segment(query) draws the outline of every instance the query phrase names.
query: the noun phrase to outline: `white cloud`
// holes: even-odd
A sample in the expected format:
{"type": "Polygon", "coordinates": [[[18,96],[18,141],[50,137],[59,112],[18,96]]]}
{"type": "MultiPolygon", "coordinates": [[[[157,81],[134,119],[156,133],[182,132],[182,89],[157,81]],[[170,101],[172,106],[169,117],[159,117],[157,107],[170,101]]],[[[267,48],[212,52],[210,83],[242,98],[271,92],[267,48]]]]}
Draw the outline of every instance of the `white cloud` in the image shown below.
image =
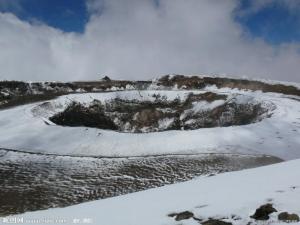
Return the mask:
{"type": "Polygon", "coordinates": [[[245,75],[256,77],[295,81],[300,81],[300,63],[299,44],[288,44],[275,47],[268,45],[261,40],[247,37],[240,26],[233,18],[233,12],[239,4],[237,0],[220,1],[216,0],[161,0],[158,7],[152,0],[89,0],[88,8],[92,14],[83,34],[65,33],[41,24],[32,24],[22,21],[10,14],[0,14],[0,79],[47,80],[62,80],[97,79],[104,74],[121,79],[150,79],[155,76],[169,73],[192,74],[215,73],[245,75]]]}

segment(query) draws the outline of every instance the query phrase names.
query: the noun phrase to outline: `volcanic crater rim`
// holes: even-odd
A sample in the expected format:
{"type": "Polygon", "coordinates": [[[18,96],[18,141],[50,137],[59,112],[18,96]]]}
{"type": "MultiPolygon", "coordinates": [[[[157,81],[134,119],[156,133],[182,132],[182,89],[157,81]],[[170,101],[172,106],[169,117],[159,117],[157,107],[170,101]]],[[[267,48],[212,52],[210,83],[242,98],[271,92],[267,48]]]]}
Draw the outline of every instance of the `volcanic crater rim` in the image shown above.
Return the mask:
{"type": "MultiPolygon", "coordinates": [[[[88,102],[80,101],[73,99],[60,111],[51,114],[48,118],[51,122],[57,125],[75,127],[87,127],[96,128],[128,133],[137,133],[160,132],[170,130],[192,130],[204,128],[236,126],[245,125],[261,121],[263,119],[271,116],[272,107],[268,106],[264,103],[246,95],[238,95],[222,94],[209,91],[194,92],[188,90],[177,96],[167,96],[164,91],[154,91],[150,92],[145,90],[143,91],[132,91],[137,96],[126,97],[127,92],[118,92],[115,96],[110,99],[93,99],[88,102]]],[[[51,102],[47,102],[38,106],[51,109],[51,102]]],[[[91,99],[93,98],[91,94],[87,93],[91,99]]]]}

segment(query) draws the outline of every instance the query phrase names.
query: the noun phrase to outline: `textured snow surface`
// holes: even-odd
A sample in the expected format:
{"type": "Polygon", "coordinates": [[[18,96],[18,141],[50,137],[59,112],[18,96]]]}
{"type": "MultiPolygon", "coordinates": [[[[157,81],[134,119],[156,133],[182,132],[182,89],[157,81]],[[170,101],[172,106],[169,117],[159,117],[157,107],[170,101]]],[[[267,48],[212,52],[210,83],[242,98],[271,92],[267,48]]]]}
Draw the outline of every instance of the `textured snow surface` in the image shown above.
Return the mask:
{"type": "MultiPolygon", "coordinates": [[[[195,93],[202,93],[206,91],[213,91],[218,94],[227,94],[229,98],[237,98],[239,102],[257,101],[262,102],[269,107],[276,106],[271,117],[265,119],[260,122],[243,126],[221,127],[184,131],[169,131],[153,133],[123,133],[112,131],[81,127],[65,127],[53,125],[46,119],[51,115],[64,109],[70,101],[76,100],[87,104],[95,99],[105,101],[113,98],[134,99],[154,101],[153,94],[160,94],[170,100],[178,98],[185,99],[191,91],[157,91],[153,90],[143,92],[131,91],[90,94],[75,94],[62,96],[45,105],[46,110],[41,109],[40,103],[31,104],[0,111],[0,147],[35,152],[42,152],[66,155],[118,156],[132,156],[166,154],[185,153],[207,153],[211,152],[253,154],[264,154],[273,155],[283,159],[300,158],[300,102],[298,97],[290,97],[280,94],[245,91],[241,91],[234,89],[209,87],[203,91],[195,91],[195,93]]],[[[220,102],[216,101],[211,104],[205,103],[204,108],[216,106],[220,102]]],[[[169,121],[161,121],[160,126],[166,126],[169,121]]]]}
{"type": "MultiPolygon", "coordinates": [[[[214,86],[210,86],[200,91],[162,90],[134,91],[76,94],[62,96],[54,100],[26,105],[0,111],[0,148],[14,149],[24,151],[68,155],[113,156],[135,156],[177,154],[213,153],[265,154],[275,156],[287,160],[300,158],[300,98],[281,94],[257,92],[226,88],[219,89],[214,86]],[[229,96],[226,100],[218,100],[211,103],[202,101],[193,105],[192,111],[210,110],[222,104],[226,101],[234,101],[243,104],[250,102],[260,102],[272,111],[272,116],[256,123],[240,126],[207,128],[195,130],[168,131],[153,133],[126,133],[83,127],[64,127],[55,125],[48,120],[49,116],[64,110],[71,101],[76,101],[89,105],[94,99],[104,102],[116,98],[143,101],[155,101],[155,95],[160,95],[169,100],[185,100],[189,93],[203,93],[208,91],[229,96]]],[[[205,219],[212,217],[217,219],[230,218],[234,215],[241,218],[238,220],[224,219],[236,225],[242,225],[247,224],[251,221],[250,217],[259,206],[266,203],[272,203],[278,212],[271,215],[270,221],[261,224],[279,224],[276,218],[279,212],[285,211],[300,214],[300,159],[269,166],[236,172],[232,172],[209,177],[200,177],[191,181],[112,198],[82,204],[61,209],[53,209],[27,213],[17,216],[28,224],[45,224],[42,220],[48,220],[58,219],[65,220],[64,224],[85,224],[89,221],[98,225],[190,225],[199,223],[192,219],[178,222],[166,215],[170,213],[188,211],[194,212],[195,217],[205,219]]],[[[164,127],[168,126],[172,118],[159,121],[159,126],[164,127]]],[[[47,224],[59,224],[56,222],[47,222],[47,224]]],[[[155,84],[149,87],[155,89],[155,84]]]]}
{"type": "Polygon", "coordinates": [[[88,219],[92,220],[92,224],[105,225],[151,225],[200,224],[192,219],[176,222],[174,219],[167,216],[169,213],[180,212],[188,210],[194,213],[196,217],[201,218],[205,220],[209,217],[218,218],[230,218],[234,215],[241,218],[237,220],[226,219],[235,225],[243,225],[253,220],[249,218],[260,205],[267,203],[271,203],[279,212],[271,214],[270,221],[257,224],[279,224],[277,217],[278,213],[285,211],[300,214],[300,205],[299,201],[300,193],[300,160],[295,160],[269,166],[235,172],[225,173],[210,177],[202,177],[186,182],[167,186],[103,200],[86,203],[62,209],[52,209],[44,211],[39,211],[17,216],[25,220],[30,219],[56,218],[66,220],[67,224],[71,224],[74,219],[79,219],[82,223],[84,219],[88,219]]]}

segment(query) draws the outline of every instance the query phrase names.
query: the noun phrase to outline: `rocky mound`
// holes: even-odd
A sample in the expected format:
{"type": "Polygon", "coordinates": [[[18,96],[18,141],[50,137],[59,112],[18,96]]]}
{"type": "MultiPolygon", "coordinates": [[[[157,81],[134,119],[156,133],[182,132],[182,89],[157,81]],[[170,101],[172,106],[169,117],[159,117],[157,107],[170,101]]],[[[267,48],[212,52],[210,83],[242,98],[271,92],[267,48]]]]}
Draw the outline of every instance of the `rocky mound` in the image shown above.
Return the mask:
{"type": "Polygon", "coordinates": [[[280,93],[290,95],[300,96],[300,89],[296,86],[278,83],[269,83],[261,81],[242,79],[237,79],[221,77],[197,76],[171,75],[166,75],[152,81],[140,81],[118,80],[113,80],[108,77],[99,80],[93,81],[67,82],[34,82],[28,83],[20,81],[0,81],[0,109],[38,101],[52,99],[58,96],[73,93],[79,93],[98,92],[122,90],[127,90],[131,89],[138,90],[145,90],[151,86],[155,86],[162,89],[170,88],[189,89],[202,89],[209,86],[215,86],[218,88],[233,88],[256,91],[280,93]]]}

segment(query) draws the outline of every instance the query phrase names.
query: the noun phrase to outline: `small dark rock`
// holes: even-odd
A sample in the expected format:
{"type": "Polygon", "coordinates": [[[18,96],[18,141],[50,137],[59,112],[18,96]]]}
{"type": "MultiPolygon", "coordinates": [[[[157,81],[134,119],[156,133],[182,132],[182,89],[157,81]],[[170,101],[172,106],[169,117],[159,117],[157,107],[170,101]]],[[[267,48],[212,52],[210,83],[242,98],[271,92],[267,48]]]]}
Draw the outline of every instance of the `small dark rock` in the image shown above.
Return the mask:
{"type": "Polygon", "coordinates": [[[233,224],[229,222],[225,222],[220,220],[212,219],[210,219],[202,223],[202,225],[231,225],[233,224]]]}
{"type": "Polygon", "coordinates": [[[107,76],[106,76],[101,79],[104,81],[111,81],[111,79],[107,76]]]}
{"type": "Polygon", "coordinates": [[[242,218],[236,215],[231,215],[231,219],[236,220],[241,220],[242,218]]]}
{"type": "Polygon", "coordinates": [[[194,216],[193,219],[199,222],[202,222],[203,220],[204,219],[200,218],[194,216]]]}
{"type": "Polygon", "coordinates": [[[299,216],[296,214],[290,214],[286,212],[283,212],[278,215],[278,220],[286,222],[299,222],[300,220],[299,216]]]}
{"type": "Polygon", "coordinates": [[[267,204],[260,206],[256,211],[251,217],[251,218],[258,220],[267,220],[269,219],[269,215],[274,212],[276,212],[278,211],[274,208],[273,208],[272,204],[267,204]]]}
{"type": "Polygon", "coordinates": [[[167,217],[174,217],[178,214],[176,213],[171,213],[167,215],[169,216],[167,217]]]}
{"type": "Polygon", "coordinates": [[[175,213],[171,213],[167,215],[170,217],[175,217],[175,220],[178,221],[189,219],[194,217],[194,214],[192,212],[188,211],[183,211],[185,212],[175,213]]]}

